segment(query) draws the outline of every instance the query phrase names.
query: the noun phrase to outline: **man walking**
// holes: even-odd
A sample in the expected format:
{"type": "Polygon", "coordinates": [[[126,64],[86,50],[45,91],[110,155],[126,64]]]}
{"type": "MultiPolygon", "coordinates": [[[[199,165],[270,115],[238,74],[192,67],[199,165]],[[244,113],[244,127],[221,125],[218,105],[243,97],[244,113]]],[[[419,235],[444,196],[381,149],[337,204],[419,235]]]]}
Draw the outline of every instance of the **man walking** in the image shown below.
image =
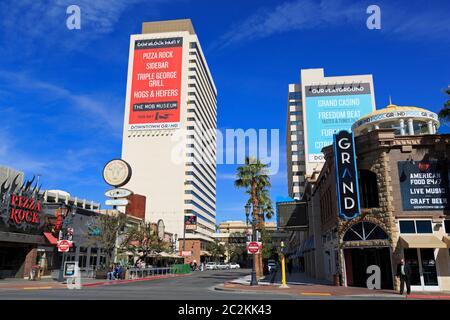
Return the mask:
{"type": "Polygon", "coordinates": [[[405,264],[405,260],[403,259],[402,258],[400,264],[397,265],[397,275],[400,279],[400,294],[403,295],[404,290],[404,286],[406,283],[407,291],[407,295],[409,295],[411,290],[410,286],[411,274],[411,269],[409,265],[410,264],[405,264]]]}

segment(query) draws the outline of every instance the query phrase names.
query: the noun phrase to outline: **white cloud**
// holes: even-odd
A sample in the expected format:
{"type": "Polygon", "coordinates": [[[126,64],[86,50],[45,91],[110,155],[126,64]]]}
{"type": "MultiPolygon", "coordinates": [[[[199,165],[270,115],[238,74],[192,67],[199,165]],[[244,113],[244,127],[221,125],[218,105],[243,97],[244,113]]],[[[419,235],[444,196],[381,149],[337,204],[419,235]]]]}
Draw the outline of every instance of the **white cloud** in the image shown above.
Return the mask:
{"type": "MultiPolygon", "coordinates": [[[[296,0],[294,1],[287,1],[271,8],[266,7],[258,10],[244,20],[232,26],[230,30],[221,36],[209,49],[214,50],[236,45],[241,43],[265,38],[286,32],[340,27],[345,26],[358,26],[361,31],[376,32],[367,30],[366,21],[369,16],[366,12],[369,2],[353,2],[346,0],[322,0],[318,1],[308,0],[296,0]]],[[[382,33],[406,39],[423,40],[435,39],[448,41],[448,35],[450,31],[450,18],[446,9],[438,6],[423,6],[413,9],[408,6],[379,1],[377,5],[381,6],[382,33]]]]}
{"type": "Polygon", "coordinates": [[[26,90],[27,92],[36,91],[39,96],[44,96],[50,99],[55,100],[59,99],[63,101],[59,105],[66,106],[79,110],[79,120],[86,119],[90,119],[87,123],[94,127],[103,127],[111,134],[117,137],[121,137],[122,119],[121,106],[116,106],[112,105],[111,98],[107,101],[91,94],[76,94],[65,88],[54,84],[34,79],[33,77],[25,73],[11,72],[0,70],[0,78],[10,85],[12,90],[17,91],[26,90]]]}
{"type": "Polygon", "coordinates": [[[105,34],[113,32],[124,12],[135,4],[150,6],[153,14],[157,12],[159,4],[167,1],[161,0],[80,0],[75,1],[69,0],[43,1],[25,0],[19,1],[0,1],[0,12],[4,13],[0,21],[0,31],[7,39],[9,45],[15,44],[21,47],[21,50],[32,51],[38,41],[41,47],[46,46],[52,49],[61,48],[80,50],[89,42],[105,34]],[[66,21],[69,16],[66,12],[69,5],[79,5],[81,13],[81,30],[67,30],[66,21]]]}

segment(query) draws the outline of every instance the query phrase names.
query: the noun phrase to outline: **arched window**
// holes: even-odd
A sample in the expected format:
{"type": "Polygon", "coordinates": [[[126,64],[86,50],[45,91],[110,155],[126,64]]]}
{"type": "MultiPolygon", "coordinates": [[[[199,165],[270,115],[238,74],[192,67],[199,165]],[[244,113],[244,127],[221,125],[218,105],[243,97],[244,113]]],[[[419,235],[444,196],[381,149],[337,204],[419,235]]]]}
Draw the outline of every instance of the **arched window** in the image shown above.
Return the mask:
{"type": "Polygon", "coordinates": [[[389,237],[383,229],[377,225],[371,222],[363,222],[356,223],[356,224],[349,228],[344,235],[343,240],[346,241],[356,241],[377,240],[388,240],[389,237]]]}
{"type": "Polygon", "coordinates": [[[359,190],[360,192],[361,208],[375,208],[379,207],[379,197],[377,181],[377,177],[375,173],[369,170],[359,170],[359,183],[360,187],[359,190]]]}

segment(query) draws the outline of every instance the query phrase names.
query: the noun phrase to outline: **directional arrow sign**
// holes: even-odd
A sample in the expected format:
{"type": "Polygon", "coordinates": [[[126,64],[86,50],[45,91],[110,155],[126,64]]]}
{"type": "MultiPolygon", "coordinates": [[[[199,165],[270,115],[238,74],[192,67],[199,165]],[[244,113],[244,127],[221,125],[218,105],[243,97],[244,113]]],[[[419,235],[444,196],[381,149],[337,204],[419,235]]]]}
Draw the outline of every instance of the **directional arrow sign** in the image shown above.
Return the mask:
{"type": "Polygon", "coordinates": [[[111,200],[106,200],[105,203],[108,206],[125,206],[129,203],[127,199],[109,199],[111,200]]]}

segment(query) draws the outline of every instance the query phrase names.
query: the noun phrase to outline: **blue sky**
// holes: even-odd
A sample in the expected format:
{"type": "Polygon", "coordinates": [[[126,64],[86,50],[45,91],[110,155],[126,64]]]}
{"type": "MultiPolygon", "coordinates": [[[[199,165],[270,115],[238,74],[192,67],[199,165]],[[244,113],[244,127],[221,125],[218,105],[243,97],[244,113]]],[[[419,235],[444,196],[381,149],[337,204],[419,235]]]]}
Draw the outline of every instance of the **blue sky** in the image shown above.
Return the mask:
{"type": "MultiPolygon", "coordinates": [[[[120,156],[129,42],[129,35],[139,33],[143,21],[191,18],[202,45],[218,90],[218,128],[263,128],[280,130],[280,170],[272,179],[272,197],[285,196],[287,192],[286,177],[285,140],[287,84],[298,82],[300,69],[323,67],[327,76],[373,73],[377,108],[385,107],[391,94],[394,103],[401,105],[415,105],[437,111],[447,99],[441,90],[450,85],[450,1],[429,1],[425,7],[421,1],[340,1],[333,0],[249,1],[127,0],[13,1],[8,0],[0,2],[0,163],[25,171],[27,175],[40,173],[45,188],[66,190],[75,196],[102,202],[107,186],[101,177],[102,166],[110,159],[120,156]],[[381,30],[369,30],[366,26],[366,7],[375,3],[381,7],[381,30]],[[81,7],[81,30],[66,29],[66,7],[75,3],[81,7]]],[[[243,206],[247,198],[242,190],[236,190],[233,185],[234,165],[218,165],[217,214],[218,221],[243,218],[243,206]]],[[[443,125],[440,132],[449,132],[449,126],[443,125]]]]}

